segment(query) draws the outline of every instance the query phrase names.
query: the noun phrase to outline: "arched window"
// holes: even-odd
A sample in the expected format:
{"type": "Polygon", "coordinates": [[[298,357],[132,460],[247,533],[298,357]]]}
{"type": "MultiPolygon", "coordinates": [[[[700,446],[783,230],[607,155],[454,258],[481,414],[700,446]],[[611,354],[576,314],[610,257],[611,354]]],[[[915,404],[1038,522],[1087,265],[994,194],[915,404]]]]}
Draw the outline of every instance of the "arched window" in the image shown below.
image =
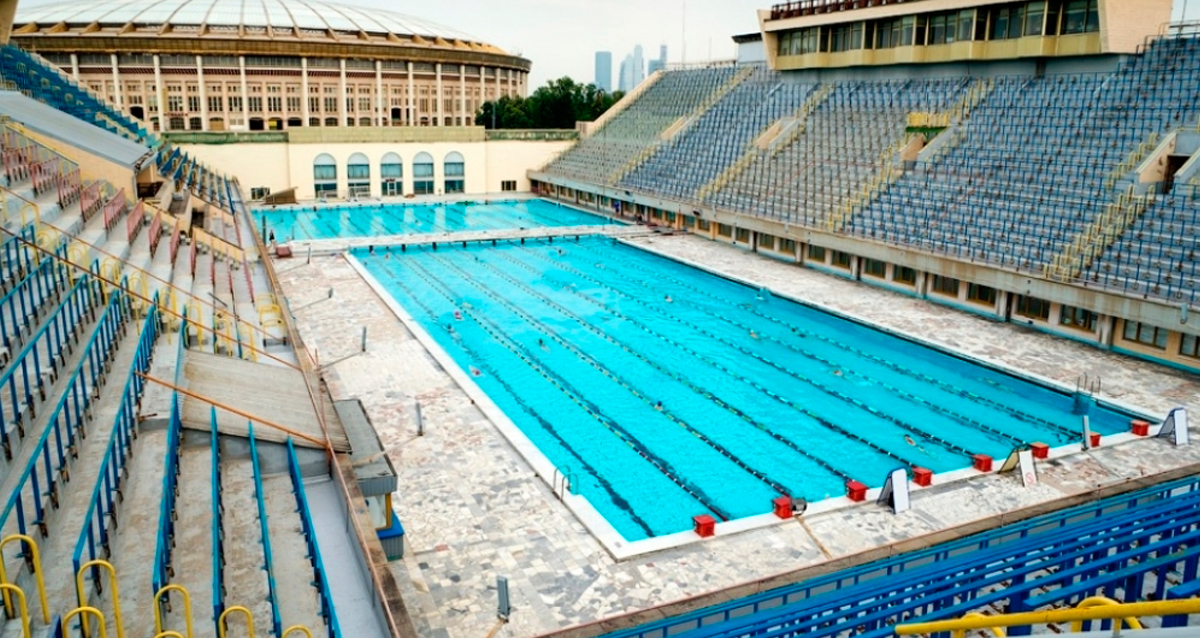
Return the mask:
{"type": "Polygon", "coordinates": [[[314,158],[313,167],[314,188],[317,199],[321,199],[327,197],[336,196],[337,190],[337,166],[336,161],[330,154],[323,153],[314,158]]]}
{"type": "Polygon", "coordinates": [[[347,170],[348,182],[348,192],[351,197],[366,197],[370,195],[370,171],[369,160],[366,155],[359,153],[354,153],[349,157],[347,170]]]}
{"type": "Polygon", "coordinates": [[[433,158],[429,153],[421,152],[414,157],[413,169],[414,183],[414,193],[419,195],[422,194],[432,194],[434,191],[434,163],[433,158]]]}
{"type": "Polygon", "coordinates": [[[403,167],[402,158],[397,154],[393,152],[389,152],[384,154],[381,160],[380,169],[382,184],[382,195],[387,196],[403,195],[403,167]]]}
{"type": "Polygon", "coordinates": [[[465,168],[463,156],[457,152],[451,152],[446,155],[444,161],[445,193],[460,193],[464,192],[465,180],[465,168]]]}

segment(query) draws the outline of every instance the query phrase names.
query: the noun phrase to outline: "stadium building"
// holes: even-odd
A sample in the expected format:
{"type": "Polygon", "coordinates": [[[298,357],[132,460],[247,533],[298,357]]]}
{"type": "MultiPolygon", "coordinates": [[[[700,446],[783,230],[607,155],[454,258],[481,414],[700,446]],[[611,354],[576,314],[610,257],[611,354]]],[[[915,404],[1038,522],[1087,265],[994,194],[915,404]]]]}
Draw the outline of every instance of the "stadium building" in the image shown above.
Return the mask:
{"type": "Polygon", "coordinates": [[[503,96],[526,96],[529,61],[448,27],[384,10],[367,10],[332,3],[288,0],[266,2],[169,0],[149,3],[111,3],[98,0],[41,5],[22,9],[17,15],[13,41],[64,70],[76,81],[156,131],[279,131],[304,127],[471,126],[481,103],[503,96]]]}
{"type": "Polygon", "coordinates": [[[1200,405],[1197,228],[1200,211],[1200,25],[1169,24],[1171,5],[1160,0],[799,0],[759,11],[760,33],[738,35],[739,58],[656,71],[600,118],[573,131],[482,131],[467,102],[523,88],[528,61],[421,21],[325,3],[155,2],[20,8],[0,0],[0,580],[0,636],[538,638],[828,638],[1080,632],[1095,637],[1136,629],[1147,638],[1194,636],[1200,608],[1200,458],[1187,415],[1200,405]]]}

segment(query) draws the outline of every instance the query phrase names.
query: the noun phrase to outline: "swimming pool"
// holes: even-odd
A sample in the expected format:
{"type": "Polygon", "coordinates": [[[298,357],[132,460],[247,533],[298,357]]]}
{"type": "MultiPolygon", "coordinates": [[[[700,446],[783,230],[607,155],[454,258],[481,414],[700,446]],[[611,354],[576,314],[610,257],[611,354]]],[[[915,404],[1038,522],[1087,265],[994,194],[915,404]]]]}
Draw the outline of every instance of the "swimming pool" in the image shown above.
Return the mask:
{"type": "MultiPolygon", "coordinates": [[[[843,494],[850,478],[877,487],[895,467],[918,466],[941,472],[969,467],[976,452],[1003,459],[1016,447],[1039,441],[1054,446],[1080,440],[1080,417],[1072,415],[1073,396],[822,311],[769,294],[605,238],[589,237],[574,241],[512,243],[437,250],[409,247],[406,254],[356,255],[368,271],[411,313],[558,469],[574,475],[574,492],[582,495],[629,541],[691,529],[691,516],[707,513],[722,521],[770,512],[772,499],[782,495],[818,500],[843,494]]],[[[1091,410],[1091,428],[1102,435],[1126,431],[1130,415],[1099,405],[1091,410]]]]}
{"type": "Polygon", "coordinates": [[[447,203],[431,204],[385,203],[301,206],[267,209],[256,209],[252,212],[260,230],[266,225],[279,241],[383,236],[489,230],[505,230],[522,228],[597,225],[608,223],[606,218],[540,199],[483,203],[447,203]]]}

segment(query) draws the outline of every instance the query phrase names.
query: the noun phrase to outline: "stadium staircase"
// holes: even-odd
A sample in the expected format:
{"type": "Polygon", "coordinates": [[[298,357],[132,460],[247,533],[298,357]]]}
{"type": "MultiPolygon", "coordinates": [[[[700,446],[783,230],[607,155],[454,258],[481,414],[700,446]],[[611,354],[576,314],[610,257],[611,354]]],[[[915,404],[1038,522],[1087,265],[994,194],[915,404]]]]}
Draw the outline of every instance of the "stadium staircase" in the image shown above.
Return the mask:
{"type": "Polygon", "coordinates": [[[215,419],[204,433],[183,426],[180,394],[157,382],[182,387],[184,360],[197,351],[294,367],[287,359],[267,352],[263,344],[283,340],[282,312],[268,289],[237,186],[175,148],[160,145],[142,128],[31,55],[9,46],[0,50],[0,76],[5,84],[98,126],[158,149],[155,163],[168,189],[183,194],[187,215],[177,216],[101,180],[89,179],[67,153],[49,147],[12,121],[0,122],[4,162],[0,185],[0,490],[6,496],[0,515],[0,579],[12,605],[0,621],[0,636],[59,636],[104,623],[108,635],[148,636],[171,630],[187,636],[216,637],[219,620],[229,621],[230,635],[246,636],[251,613],[256,635],[280,638],[296,625],[323,637],[341,635],[305,494],[306,480],[291,441],[259,443],[248,425],[248,437],[218,435],[215,419]],[[203,210],[203,226],[193,222],[192,209],[203,210]],[[23,629],[21,609],[28,610],[28,634],[23,629]]]}

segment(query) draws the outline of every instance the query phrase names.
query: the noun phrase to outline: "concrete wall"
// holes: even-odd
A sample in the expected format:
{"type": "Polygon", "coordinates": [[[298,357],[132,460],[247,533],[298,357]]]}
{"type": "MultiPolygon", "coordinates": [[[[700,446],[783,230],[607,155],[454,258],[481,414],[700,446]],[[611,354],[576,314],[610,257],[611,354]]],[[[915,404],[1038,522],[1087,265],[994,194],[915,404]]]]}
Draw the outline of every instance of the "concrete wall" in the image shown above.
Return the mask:
{"type": "Polygon", "coordinates": [[[380,163],[386,153],[398,153],[403,163],[403,193],[413,193],[413,162],[418,153],[425,152],[433,156],[435,193],[444,191],[444,161],[449,152],[457,152],[463,156],[465,166],[464,193],[500,192],[504,181],[516,181],[516,191],[529,191],[528,170],[540,168],[575,142],[569,141],[520,141],[452,142],[377,143],[269,143],[181,144],[185,151],[218,170],[238,177],[247,194],[251,188],[265,186],[275,192],[294,187],[299,199],[314,199],[313,162],[323,152],[333,156],[337,163],[338,191],[343,196],[348,190],[347,164],[351,155],[358,152],[366,155],[370,163],[371,196],[382,195],[380,163]]]}

